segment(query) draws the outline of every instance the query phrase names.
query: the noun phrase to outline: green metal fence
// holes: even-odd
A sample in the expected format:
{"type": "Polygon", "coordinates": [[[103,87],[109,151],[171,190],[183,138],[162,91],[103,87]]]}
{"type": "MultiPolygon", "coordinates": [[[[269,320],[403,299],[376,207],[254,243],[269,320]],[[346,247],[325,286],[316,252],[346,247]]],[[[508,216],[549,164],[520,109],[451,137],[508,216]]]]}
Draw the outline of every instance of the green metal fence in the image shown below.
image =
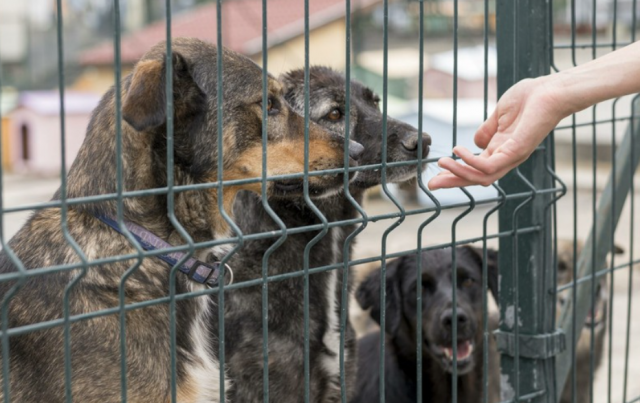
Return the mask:
{"type": "MultiPolygon", "coordinates": [[[[269,327],[269,284],[299,278],[304,280],[303,300],[304,312],[303,334],[299,336],[304,350],[304,401],[311,401],[310,313],[309,281],[320,272],[335,271],[342,276],[339,356],[341,400],[347,402],[347,390],[345,344],[345,331],[348,322],[349,274],[360,265],[378,262],[381,266],[380,277],[385,280],[387,259],[416,254],[420,268],[423,251],[470,243],[482,244],[485,259],[483,285],[487,290],[487,243],[500,242],[500,328],[494,335],[488,325],[489,303],[486,294],[483,301],[484,323],[483,393],[477,401],[489,402],[489,384],[500,383],[502,402],[557,402],[566,382],[572,386],[573,402],[577,401],[577,374],[567,375],[576,362],[576,345],[589,310],[594,310],[597,278],[609,276],[608,346],[608,402],[640,402],[640,396],[630,396],[631,334],[634,251],[634,176],[640,152],[640,125],[635,97],[629,111],[613,103],[610,116],[601,120],[593,107],[591,119],[558,126],[556,133],[571,133],[571,178],[561,178],[556,171],[555,135],[549,136],[527,162],[493,186],[498,196],[477,200],[464,188],[465,202],[441,203],[437,193],[430,193],[423,179],[424,161],[435,163],[436,157],[423,158],[421,150],[416,161],[387,164],[388,61],[389,39],[388,0],[380,2],[384,15],[382,35],[383,63],[382,111],[384,126],[380,164],[349,168],[348,148],[349,132],[345,129],[345,168],[319,172],[309,172],[309,96],[310,38],[309,9],[314,0],[304,0],[305,147],[305,171],[276,179],[304,178],[304,201],[321,223],[288,229],[268,203],[265,183],[275,178],[267,176],[268,23],[267,0],[249,2],[261,9],[263,85],[262,177],[223,182],[223,160],[219,157],[216,183],[174,186],[174,146],[172,48],[167,41],[166,87],[167,97],[167,186],[143,191],[126,190],[123,183],[121,92],[121,26],[120,1],[113,2],[115,98],[117,157],[116,193],[75,199],[67,197],[65,149],[65,75],[62,0],[56,2],[60,106],[61,182],[59,200],[4,208],[0,197],[0,236],[3,252],[13,264],[14,271],[0,274],[0,282],[13,284],[2,300],[2,373],[4,401],[12,401],[10,380],[10,339],[52,328],[64,329],[65,401],[82,401],[72,397],[74,370],[71,360],[71,324],[111,314],[119,316],[120,357],[126,357],[126,312],[168,303],[170,314],[171,360],[171,401],[177,401],[176,303],[187,299],[212,298],[217,304],[220,374],[220,401],[225,402],[225,297],[242,288],[262,286],[262,378],[263,401],[270,401],[269,350],[269,327]],[[192,256],[196,249],[231,244],[222,266],[249,240],[273,239],[261,258],[262,277],[186,294],[177,294],[175,281],[181,261],[171,269],[169,293],[163,298],[130,304],[125,303],[126,282],[145,259],[151,259],[167,250],[146,251],[125,228],[124,232],[137,253],[89,260],[67,228],[67,211],[82,203],[116,201],[118,222],[124,228],[123,208],[125,199],[166,194],[167,215],[185,243],[169,250],[188,252],[183,261],[192,256]],[[41,267],[25,267],[12,250],[2,230],[6,214],[38,210],[59,208],[63,235],[81,263],[41,267]],[[309,176],[364,170],[381,170],[382,191],[395,207],[390,212],[369,215],[350,193],[348,175],[344,175],[344,195],[361,217],[329,223],[309,195],[309,176]],[[11,327],[8,306],[26,281],[51,274],[81,269],[65,289],[60,318],[43,323],[11,327]],[[193,241],[175,215],[175,194],[196,189],[216,189],[219,208],[235,236],[198,243],[193,241]],[[103,265],[127,260],[136,260],[119,281],[119,306],[97,312],[70,314],[69,301],[73,289],[86,273],[103,265]],[[224,186],[252,183],[262,183],[262,206],[281,229],[259,234],[243,234],[222,204],[224,186]],[[587,238],[578,229],[578,133],[580,128],[592,129],[591,222],[587,238]],[[572,188],[573,278],[579,280],[557,287],[559,213],[557,201],[572,188]],[[406,206],[386,182],[388,166],[414,165],[419,189],[433,202],[433,207],[406,206]],[[270,257],[293,234],[318,233],[304,248],[302,266],[280,275],[269,274],[270,257]],[[343,259],[317,268],[310,263],[316,244],[340,226],[357,226],[341,246],[343,259]],[[354,241],[374,223],[385,223],[377,256],[356,258],[351,254],[354,241]],[[624,374],[622,380],[613,375],[613,318],[626,315],[624,374]],[[606,257],[621,236],[615,231],[626,202],[629,210],[628,259],[621,263],[606,257]],[[387,245],[399,226],[419,219],[418,229],[404,243],[416,246],[393,252],[387,245]],[[613,312],[614,278],[628,275],[627,312],[613,312]],[[489,374],[489,340],[495,336],[500,351],[501,377],[494,380],[489,374]],[[611,135],[611,157],[602,168],[596,140],[611,135]],[[475,236],[458,236],[461,224],[474,215],[481,218],[475,236]],[[428,232],[442,219],[450,221],[448,237],[428,232]],[[599,193],[596,181],[598,172],[612,172],[603,192],[599,193]],[[617,146],[616,129],[628,125],[622,142],[617,146]],[[559,293],[567,300],[559,316],[556,309],[559,293]],[[586,238],[585,247],[580,254],[574,240],[586,238]],[[623,398],[616,401],[611,392],[622,386],[623,398]]],[[[594,59],[600,50],[613,50],[636,39],[636,15],[634,11],[628,37],[618,39],[617,0],[612,0],[612,38],[601,44],[596,27],[596,0],[592,2],[590,41],[584,43],[577,30],[576,0],[569,0],[567,7],[570,27],[569,44],[555,42],[558,4],[533,0],[484,2],[482,42],[484,49],[484,118],[489,113],[489,45],[493,40],[489,17],[495,13],[499,95],[519,80],[558,71],[555,56],[561,52],[572,52],[572,64],[577,64],[576,53],[587,48],[594,59]]],[[[452,144],[444,144],[443,149],[458,144],[458,100],[459,0],[452,0],[453,96],[452,144]]],[[[346,81],[352,80],[352,14],[359,5],[345,0],[346,81]]],[[[418,2],[419,72],[425,70],[425,44],[431,40],[425,30],[427,0],[418,2]]],[[[217,2],[217,44],[226,44],[224,2],[217,2]]],[[[419,380],[426,369],[422,364],[422,329],[418,325],[416,337],[417,372],[419,380]]],[[[121,401],[127,401],[127,359],[121,359],[121,401]]],[[[223,73],[222,48],[218,46],[217,73],[218,94],[222,94],[223,73]]],[[[166,39],[172,38],[171,2],[166,0],[166,39]]],[[[451,379],[452,402],[458,400],[458,373],[455,365],[451,379]]],[[[594,395],[595,362],[591,357],[590,401],[599,401],[594,395]]],[[[423,103],[418,103],[418,132],[431,130],[423,125],[423,103]]],[[[219,100],[217,112],[218,134],[223,132],[223,107],[219,100]]],[[[421,282],[417,282],[417,318],[422,318],[421,282]]],[[[430,401],[418,381],[416,401],[430,401]]],[[[346,85],[346,110],[350,109],[351,87],[346,85]]],[[[423,97],[423,74],[419,74],[419,100],[423,97]]],[[[381,306],[385,306],[386,293],[383,286],[380,294],[381,306]]],[[[453,274],[454,314],[457,276],[453,274]]],[[[383,309],[379,322],[384,330],[386,318],[383,309]]],[[[219,135],[216,145],[223,150],[223,138],[219,135]]],[[[457,339],[456,321],[453,322],[453,340],[457,339]]],[[[379,377],[385,378],[383,357],[379,377]]],[[[384,350],[385,335],[382,331],[380,348],[384,350]]],[[[385,383],[378,385],[384,397],[385,383]]],[[[348,113],[344,127],[350,126],[348,113]]]]}

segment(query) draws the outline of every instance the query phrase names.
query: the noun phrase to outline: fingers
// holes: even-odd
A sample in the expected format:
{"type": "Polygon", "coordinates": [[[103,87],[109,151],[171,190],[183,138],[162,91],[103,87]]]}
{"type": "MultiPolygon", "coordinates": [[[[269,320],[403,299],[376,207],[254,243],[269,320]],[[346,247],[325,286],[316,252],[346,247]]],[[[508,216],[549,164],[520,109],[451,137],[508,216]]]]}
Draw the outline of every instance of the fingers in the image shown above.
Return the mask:
{"type": "Polygon", "coordinates": [[[460,187],[463,187],[473,185],[473,183],[454,175],[448,171],[444,171],[434,177],[428,182],[427,186],[431,191],[441,189],[460,187]]]}
{"type": "Polygon", "coordinates": [[[507,155],[500,153],[489,156],[486,152],[478,156],[473,155],[470,151],[460,146],[454,150],[468,166],[458,162],[448,157],[443,157],[438,161],[438,165],[445,170],[435,177],[430,180],[428,184],[430,190],[435,190],[443,188],[461,187],[475,185],[489,186],[502,177],[518,164],[517,162],[513,163],[507,155]]]}
{"type": "Polygon", "coordinates": [[[491,115],[480,127],[477,131],[474,137],[474,142],[479,148],[486,149],[490,141],[498,129],[498,120],[497,111],[494,111],[491,115]]]}
{"type": "Polygon", "coordinates": [[[486,187],[494,181],[492,175],[488,175],[478,170],[471,166],[461,164],[449,158],[443,158],[438,161],[438,165],[442,168],[448,170],[452,174],[467,181],[471,184],[480,184],[486,187]]]}
{"type": "Polygon", "coordinates": [[[519,156],[499,150],[490,155],[486,150],[477,156],[467,149],[463,147],[457,147],[452,151],[459,157],[469,166],[486,175],[492,176],[499,172],[518,164],[521,162],[519,156]]]}

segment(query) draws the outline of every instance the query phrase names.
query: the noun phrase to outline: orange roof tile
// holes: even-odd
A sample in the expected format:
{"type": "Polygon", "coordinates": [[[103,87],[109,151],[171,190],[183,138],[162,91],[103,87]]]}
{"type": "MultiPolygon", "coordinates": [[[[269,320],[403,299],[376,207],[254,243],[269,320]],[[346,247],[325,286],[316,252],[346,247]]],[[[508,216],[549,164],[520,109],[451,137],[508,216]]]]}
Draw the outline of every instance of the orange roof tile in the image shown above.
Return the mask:
{"type": "MultiPolygon", "coordinates": [[[[225,47],[250,56],[260,53],[262,46],[262,0],[231,0],[222,3],[222,42],[225,47]]],[[[304,33],[304,2],[300,0],[267,0],[267,32],[268,46],[272,46],[304,33]]],[[[173,16],[171,30],[172,37],[196,37],[215,44],[217,40],[216,4],[212,3],[173,16]]],[[[138,31],[125,36],[121,41],[121,59],[123,64],[133,64],[151,47],[166,38],[166,21],[162,20],[154,23],[138,31]]],[[[313,29],[346,16],[345,0],[309,0],[309,28],[313,29]]],[[[112,64],[114,60],[113,42],[109,41],[83,52],[80,57],[80,63],[84,65],[97,65],[112,64]]],[[[356,9],[378,3],[382,0],[358,0],[352,2],[352,12],[356,9]]]]}

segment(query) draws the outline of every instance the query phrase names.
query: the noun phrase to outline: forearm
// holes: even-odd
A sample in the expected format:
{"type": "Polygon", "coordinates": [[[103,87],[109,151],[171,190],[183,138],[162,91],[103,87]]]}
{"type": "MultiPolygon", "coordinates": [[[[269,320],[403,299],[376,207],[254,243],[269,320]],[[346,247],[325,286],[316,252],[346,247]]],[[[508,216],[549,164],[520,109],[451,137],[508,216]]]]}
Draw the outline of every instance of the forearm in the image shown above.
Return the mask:
{"type": "Polygon", "coordinates": [[[640,42],[636,42],[625,47],[581,65],[546,77],[548,88],[553,89],[556,98],[565,115],[577,112],[604,100],[640,92],[640,42]]]}

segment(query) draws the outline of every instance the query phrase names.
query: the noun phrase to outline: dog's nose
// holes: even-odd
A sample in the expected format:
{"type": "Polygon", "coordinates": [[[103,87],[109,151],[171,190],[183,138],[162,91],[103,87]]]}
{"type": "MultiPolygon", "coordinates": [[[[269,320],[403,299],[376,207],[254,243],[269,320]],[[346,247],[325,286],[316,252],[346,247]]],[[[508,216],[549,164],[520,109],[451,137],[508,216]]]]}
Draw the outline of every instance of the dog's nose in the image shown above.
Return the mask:
{"type": "MultiPolygon", "coordinates": [[[[452,326],[454,318],[452,309],[444,311],[441,317],[441,323],[446,329],[450,329],[452,326]]],[[[468,323],[469,319],[466,313],[462,309],[458,309],[456,313],[457,318],[457,324],[459,330],[468,323]]]]}
{"type": "Polygon", "coordinates": [[[349,154],[349,157],[357,161],[361,156],[364,150],[364,148],[361,144],[354,141],[350,141],[349,144],[348,150],[349,154]]]}
{"type": "MultiPolygon", "coordinates": [[[[413,156],[417,156],[418,154],[419,139],[416,132],[412,132],[405,135],[401,141],[402,146],[404,150],[413,156]]],[[[422,133],[422,156],[423,158],[427,156],[429,151],[429,147],[431,144],[431,138],[427,133],[422,133]]]]}

